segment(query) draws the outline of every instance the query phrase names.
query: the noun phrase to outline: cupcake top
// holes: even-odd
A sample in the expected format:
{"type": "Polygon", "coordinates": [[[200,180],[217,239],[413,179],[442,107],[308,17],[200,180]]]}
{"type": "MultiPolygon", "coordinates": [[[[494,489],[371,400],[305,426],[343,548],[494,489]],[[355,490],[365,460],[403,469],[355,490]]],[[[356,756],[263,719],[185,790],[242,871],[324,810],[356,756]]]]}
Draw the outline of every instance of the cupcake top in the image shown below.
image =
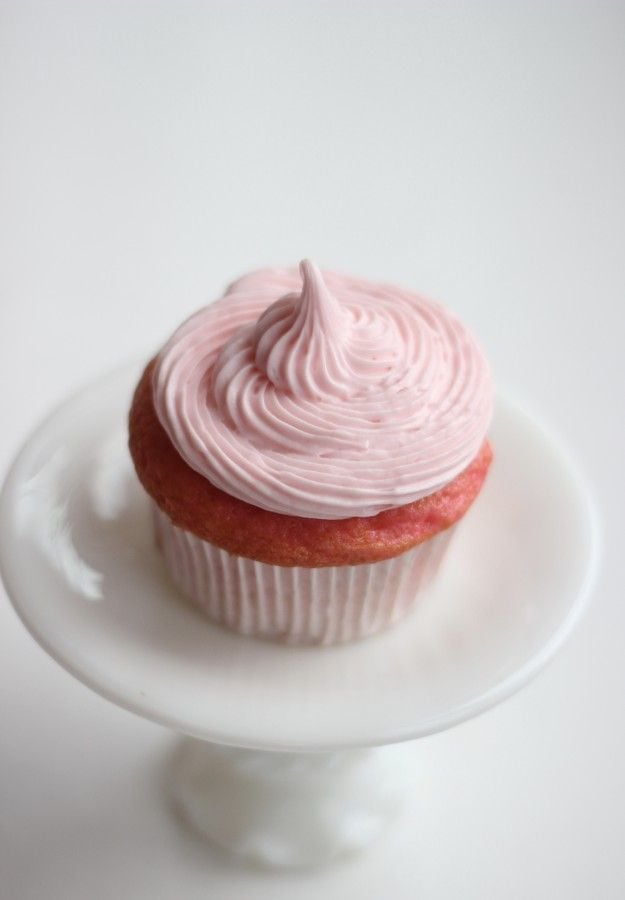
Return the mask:
{"type": "Polygon", "coordinates": [[[234,282],[223,297],[193,315],[174,334],[158,355],[153,375],[153,402],[159,420],[184,462],[221,490],[261,509],[304,518],[337,519],[368,516],[412,502],[441,489],[469,465],[483,444],[492,414],[492,385],[488,366],[474,339],[454,316],[435,303],[403,289],[321,271],[312,262],[303,261],[298,269],[262,269],[234,282]]]}

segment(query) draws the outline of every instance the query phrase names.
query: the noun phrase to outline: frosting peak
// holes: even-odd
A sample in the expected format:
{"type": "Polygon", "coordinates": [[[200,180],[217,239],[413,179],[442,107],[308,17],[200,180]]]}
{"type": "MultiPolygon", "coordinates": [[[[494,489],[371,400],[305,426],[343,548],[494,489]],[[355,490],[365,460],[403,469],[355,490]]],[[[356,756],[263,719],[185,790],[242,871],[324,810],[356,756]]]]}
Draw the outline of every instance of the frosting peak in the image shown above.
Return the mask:
{"type": "Polygon", "coordinates": [[[329,291],[317,266],[308,260],[299,263],[302,282],[301,293],[290,293],[275,302],[259,317],[253,332],[252,341],[256,365],[276,388],[311,399],[319,399],[325,396],[346,396],[349,392],[349,368],[345,354],[345,344],[348,328],[347,318],[338,301],[329,291]]]}
{"type": "Polygon", "coordinates": [[[373,515],[433,493],[455,478],[476,456],[485,437],[492,413],[492,390],[489,369],[474,339],[454,316],[436,304],[404,289],[320,271],[312,262],[303,261],[298,269],[264,269],[237,280],[221,299],[197,312],[174,333],[159,355],[153,377],[154,405],[160,421],[183,459],[218,488],[253,505],[282,514],[331,519],[373,515]]]}

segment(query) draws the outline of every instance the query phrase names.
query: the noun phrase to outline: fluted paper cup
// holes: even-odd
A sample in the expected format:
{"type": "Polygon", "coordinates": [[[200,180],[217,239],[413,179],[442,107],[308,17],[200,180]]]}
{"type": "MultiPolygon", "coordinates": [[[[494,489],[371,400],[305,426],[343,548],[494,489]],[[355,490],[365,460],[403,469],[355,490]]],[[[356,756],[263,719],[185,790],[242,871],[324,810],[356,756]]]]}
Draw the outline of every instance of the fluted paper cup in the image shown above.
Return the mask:
{"type": "Polygon", "coordinates": [[[394,558],[374,563],[312,568],[271,565],[229,553],[176,526],[155,504],[154,513],[157,542],[172,580],[179,589],[214,622],[240,634],[292,644],[332,644],[356,640],[381,631],[400,619],[415,605],[423,589],[435,576],[454,530],[453,526],[394,558]]]}

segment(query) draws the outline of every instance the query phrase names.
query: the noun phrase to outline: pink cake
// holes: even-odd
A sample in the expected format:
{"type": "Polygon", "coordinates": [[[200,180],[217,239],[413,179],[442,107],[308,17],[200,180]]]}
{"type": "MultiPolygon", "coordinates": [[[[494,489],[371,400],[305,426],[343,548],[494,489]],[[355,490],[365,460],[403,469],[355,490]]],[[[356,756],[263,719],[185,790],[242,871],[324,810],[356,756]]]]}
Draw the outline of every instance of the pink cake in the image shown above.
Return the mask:
{"type": "Polygon", "coordinates": [[[307,261],[297,270],[262,270],[236,281],[221,299],[199,311],[181,326],[142,375],[130,414],[130,445],[137,472],[153,502],[157,539],[172,579],[191,600],[218,623],[245,634],[301,643],[330,643],[364,637],[400,619],[414,604],[437,570],[451,535],[482,486],[492,455],[485,437],[493,408],[489,369],[473,338],[450,312],[410,291],[320,271],[307,261]]]}

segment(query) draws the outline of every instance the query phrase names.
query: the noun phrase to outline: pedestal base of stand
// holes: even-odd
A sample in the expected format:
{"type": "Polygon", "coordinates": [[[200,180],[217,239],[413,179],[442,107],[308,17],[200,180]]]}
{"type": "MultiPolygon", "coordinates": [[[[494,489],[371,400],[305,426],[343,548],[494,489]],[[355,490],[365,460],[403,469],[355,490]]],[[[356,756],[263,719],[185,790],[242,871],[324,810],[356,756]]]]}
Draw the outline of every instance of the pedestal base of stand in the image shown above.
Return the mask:
{"type": "Polygon", "coordinates": [[[295,867],[319,865],[361,850],[373,841],[398,814],[415,781],[416,769],[414,744],[403,744],[371,749],[325,753],[267,752],[226,747],[192,739],[183,739],[174,758],[172,789],[175,803],[188,821],[215,844],[248,862],[269,867],[295,867]]]}

